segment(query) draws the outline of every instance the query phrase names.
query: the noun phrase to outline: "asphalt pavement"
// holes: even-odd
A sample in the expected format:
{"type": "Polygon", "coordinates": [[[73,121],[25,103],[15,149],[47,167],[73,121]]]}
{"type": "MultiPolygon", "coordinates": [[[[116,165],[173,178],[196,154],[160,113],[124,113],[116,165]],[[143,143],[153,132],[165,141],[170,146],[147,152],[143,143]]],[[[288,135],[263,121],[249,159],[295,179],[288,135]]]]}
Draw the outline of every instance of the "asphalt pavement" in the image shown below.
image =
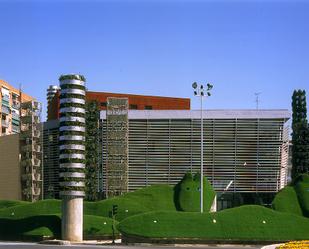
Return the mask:
{"type": "Polygon", "coordinates": [[[209,249],[259,249],[263,247],[260,245],[174,245],[159,246],[157,245],[133,245],[135,246],[127,245],[71,245],[46,245],[31,243],[6,242],[0,242],[0,249],[56,249],[67,248],[69,247],[73,249],[98,248],[109,249],[166,249],[204,249],[202,248],[209,249]]]}

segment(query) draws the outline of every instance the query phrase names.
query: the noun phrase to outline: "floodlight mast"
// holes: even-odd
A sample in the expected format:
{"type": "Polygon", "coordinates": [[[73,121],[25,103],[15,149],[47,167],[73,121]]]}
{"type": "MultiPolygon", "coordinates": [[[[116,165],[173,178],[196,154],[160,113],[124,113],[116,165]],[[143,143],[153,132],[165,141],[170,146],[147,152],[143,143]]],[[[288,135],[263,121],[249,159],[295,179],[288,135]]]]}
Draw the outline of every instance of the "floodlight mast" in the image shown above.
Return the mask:
{"type": "Polygon", "coordinates": [[[203,213],[203,205],[204,207],[203,198],[203,191],[204,193],[203,184],[203,166],[204,162],[203,157],[203,152],[204,148],[203,143],[204,142],[203,135],[203,97],[209,97],[211,96],[210,90],[214,87],[209,83],[207,83],[206,96],[205,96],[204,91],[204,87],[201,83],[200,85],[196,82],[195,81],[192,85],[192,86],[194,90],[194,96],[200,97],[200,109],[201,129],[201,151],[200,158],[201,156],[200,175],[200,213],[203,213]]]}

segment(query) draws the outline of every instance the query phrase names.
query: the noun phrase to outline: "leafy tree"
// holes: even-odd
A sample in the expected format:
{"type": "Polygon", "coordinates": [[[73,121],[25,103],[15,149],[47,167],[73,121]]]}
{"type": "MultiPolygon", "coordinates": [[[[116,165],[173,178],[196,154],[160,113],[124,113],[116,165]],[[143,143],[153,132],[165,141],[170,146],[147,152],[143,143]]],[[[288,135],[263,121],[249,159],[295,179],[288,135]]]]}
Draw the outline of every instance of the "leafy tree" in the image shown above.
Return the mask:
{"type": "Polygon", "coordinates": [[[292,112],[293,110],[292,119],[292,131],[293,129],[292,138],[292,179],[294,179],[300,174],[309,172],[309,130],[307,118],[306,96],[306,92],[303,90],[295,90],[292,97],[292,112]]]}
{"type": "Polygon", "coordinates": [[[97,180],[98,158],[98,137],[99,131],[98,133],[99,125],[99,106],[97,101],[90,101],[86,103],[86,139],[85,144],[86,154],[86,167],[85,174],[86,172],[85,187],[85,196],[86,200],[90,201],[94,201],[98,199],[97,187],[98,183],[97,180]]]}

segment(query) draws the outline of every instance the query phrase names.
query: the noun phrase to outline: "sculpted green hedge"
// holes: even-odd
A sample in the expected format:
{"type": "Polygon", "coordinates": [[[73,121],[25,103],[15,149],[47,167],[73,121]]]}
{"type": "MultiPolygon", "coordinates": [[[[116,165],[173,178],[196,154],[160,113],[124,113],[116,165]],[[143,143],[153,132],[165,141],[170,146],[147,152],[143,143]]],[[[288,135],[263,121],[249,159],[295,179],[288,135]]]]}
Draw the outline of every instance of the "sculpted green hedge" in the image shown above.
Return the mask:
{"type": "MultiPolygon", "coordinates": [[[[175,202],[179,211],[194,212],[200,212],[200,174],[195,174],[194,177],[191,173],[187,173],[181,181],[180,183],[175,186],[175,202]]],[[[207,212],[209,211],[213,202],[214,198],[216,194],[211,185],[208,181],[206,177],[204,177],[203,184],[203,202],[204,206],[203,210],[207,212]]]]}
{"type": "Polygon", "coordinates": [[[144,213],[130,217],[120,222],[118,226],[118,230],[127,237],[141,238],[167,238],[171,239],[180,238],[189,238],[209,240],[221,240],[229,241],[233,240],[256,241],[279,241],[305,239],[309,239],[309,219],[299,216],[291,214],[279,212],[264,207],[252,205],[247,205],[239,207],[227,209],[214,213],[182,212],[160,211],[144,213]]]}
{"type": "Polygon", "coordinates": [[[289,185],[284,188],[276,195],[272,204],[273,209],[283,212],[291,213],[304,216],[309,217],[309,175],[304,174],[299,176],[289,185]]]}

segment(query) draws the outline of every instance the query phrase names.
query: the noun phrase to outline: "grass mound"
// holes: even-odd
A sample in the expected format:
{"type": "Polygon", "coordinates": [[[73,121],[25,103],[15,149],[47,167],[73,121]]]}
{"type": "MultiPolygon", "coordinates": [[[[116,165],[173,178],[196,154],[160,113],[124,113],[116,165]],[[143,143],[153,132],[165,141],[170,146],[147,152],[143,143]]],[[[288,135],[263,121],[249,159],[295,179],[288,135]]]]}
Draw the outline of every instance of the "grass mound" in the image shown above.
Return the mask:
{"type": "Polygon", "coordinates": [[[5,208],[16,206],[18,205],[29,204],[30,202],[23,201],[13,200],[0,200],[0,209],[5,208]]]}
{"type": "MultiPolygon", "coordinates": [[[[118,213],[115,219],[121,220],[133,215],[156,210],[176,210],[173,199],[174,192],[173,187],[166,185],[148,187],[137,191],[128,193],[123,196],[96,202],[84,202],[84,238],[102,238],[112,235],[112,220],[108,217],[113,205],[118,205],[118,213]]],[[[26,202],[2,201],[2,208],[0,210],[0,239],[32,239],[41,238],[45,236],[56,238],[60,238],[61,228],[61,200],[48,199],[32,203],[26,202]]]]}
{"type": "Polygon", "coordinates": [[[263,241],[309,239],[309,219],[295,215],[275,211],[260,206],[250,205],[228,209],[215,213],[204,213],[204,214],[188,212],[169,212],[163,211],[146,213],[130,217],[122,221],[118,226],[119,231],[125,235],[130,236],[152,238],[196,238],[208,240],[263,240],[263,241]]]}
{"type": "Polygon", "coordinates": [[[20,219],[32,216],[40,215],[44,215],[61,213],[61,202],[60,200],[48,199],[49,200],[44,200],[32,203],[29,203],[13,206],[6,208],[0,209],[0,218],[20,219]]]}
{"type": "Polygon", "coordinates": [[[283,212],[290,213],[302,216],[303,215],[301,207],[298,201],[297,193],[296,192],[293,186],[286,186],[286,187],[281,190],[281,191],[277,193],[272,203],[272,207],[277,211],[283,212]]]}
{"type": "Polygon", "coordinates": [[[297,177],[292,183],[281,190],[275,197],[272,205],[275,210],[304,216],[309,217],[309,174],[302,174],[297,177]]]}
{"type": "Polygon", "coordinates": [[[174,191],[172,186],[166,185],[157,185],[148,187],[132,192],[126,194],[122,196],[96,202],[84,202],[84,210],[85,214],[91,215],[102,216],[108,217],[113,205],[118,205],[118,213],[115,218],[120,221],[130,216],[151,211],[158,210],[177,211],[173,200],[174,196],[174,191]]]}
{"type": "Polygon", "coordinates": [[[299,203],[302,209],[304,216],[309,217],[309,175],[307,175],[303,174],[305,175],[300,175],[297,179],[295,183],[294,188],[297,194],[299,203]]]}
{"type": "MultiPolygon", "coordinates": [[[[136,214],[157,210],[165,210],[174,211],[176,210],[173,198],[174,192],[173,187],[166,185],[160,185],[158,186],[152,186],[132,192],[126,194],[122,196],[96,202],[84,202],[84,214],[89,215],[93,215],[103,217],[108,217],[113,205],[118,205],[118,213],[115,219],[120,220],[136,214]]],[[[32,203],[15,201],[17,202],[14,206],[14,202],[3,201],[3,207],[6,206],[8,207],[0,209],[0,218],[20,219],[32,216],[41,215],[45,215],[61,213],[61,200],[48,199],[32,203]]]]}
{"type": "Polygon", "coordinates": [[[35,239],[35,237],[50,236],[57,238],[61,237],[60,236],[61,226],[61,220],[59,215],[40,215],[18,219],[8,218],[0,218],[0,239],[20,239],[31,238],[35,239]]]}
{"type": "MultiPolygon", "coordinates": [[[[60,214],[55,214],[53,215],[40,215],[34,216],[18,219],[4,218],[0,218],[0,239],[42,239],[42,237],[47,237],[56,238],[60,239],[61,235],[61,218],[60,214]]],[[[83,230],[85,238],[102,238],[112,235],[112,228],[113,220],[109,218],[105,217],[92,216],[88,215],[84,215],[84,225],[83,230]]],[[[115,225],[119,224],[115,220],[115,225]]],[[[116,235],[118,232],[116,229],[116,235]]]]}

